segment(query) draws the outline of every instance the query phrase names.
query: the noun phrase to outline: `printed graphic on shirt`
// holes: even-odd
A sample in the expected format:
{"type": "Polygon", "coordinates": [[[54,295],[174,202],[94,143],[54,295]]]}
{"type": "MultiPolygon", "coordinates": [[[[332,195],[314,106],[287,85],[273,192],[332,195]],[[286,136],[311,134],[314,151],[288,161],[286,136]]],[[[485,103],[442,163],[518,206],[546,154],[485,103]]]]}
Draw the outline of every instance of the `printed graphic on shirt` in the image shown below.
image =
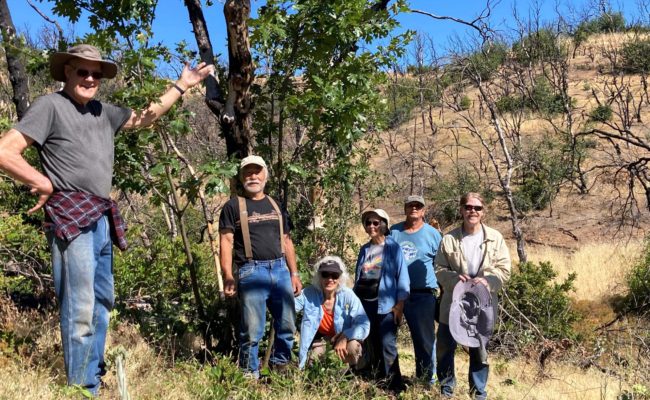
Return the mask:
{"type": "MultiPolygon", "coordinates": [[[[248,219],[249,225],[270,221],[279,221],[278,214],[274,211],[266,214],[262,214],[254,211],[248,215],[248,219]]],[[[239,227],[241,224],[240,220],[236,220],[236,225],[239,227]]]]}
{"type": "Polygon", "coordinates": [[[409,262],[417,257],[418,251],[416,246],[413,242],[407,241],[403,241],[405,242],[400,243],[404,257],[405,261],[409,262]]]}
{"type": "Polygon", "coordinates": [[[369,280],[374,279],[380,279],[381,274],[382,260],[382,255],[380,254],[372,257],[363,264],[362,269],[362,273],[364,278],[369,280]]]}

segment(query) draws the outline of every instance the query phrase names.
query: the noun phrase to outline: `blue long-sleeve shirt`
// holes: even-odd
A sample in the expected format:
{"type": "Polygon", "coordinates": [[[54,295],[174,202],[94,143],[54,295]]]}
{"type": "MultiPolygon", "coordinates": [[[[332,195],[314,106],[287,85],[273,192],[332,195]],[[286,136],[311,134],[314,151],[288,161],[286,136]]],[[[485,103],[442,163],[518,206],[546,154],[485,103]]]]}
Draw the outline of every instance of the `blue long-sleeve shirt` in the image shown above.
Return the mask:
{"type": "MultiPolygon", "coordinates": [[[[386,237],[382,257],[382,261],[381,276],[378,291],[378,314],[388,314],[397,302],[408,298],[410,291],[410,282],[409,275],[400,245],[390,237],[386,237]]],[[[361,247],[356,266],[355,277],[355,283],[359,280],[361,269],[366,259],[371,244],[370,242],[361,247]]]]}
{"type": "MultiPolygon", "coordinates": [[[[337,335],[342,332],[348,339],[362,341],[368,336],[370,328],[369,320],[360,301],[350,288],[341,288],[336,294],[336,298],[333,313],[334,328],[337,335]]],[[[296,313],[303,311],[303,317],[300,332],[299,357],[299,368],[304,368],[311,344],[317,332],[324,314],[322,306],[324,299],[322,291],[312,285],[303,290],[299,296],[295,298],[295,307],[296,313]]]]}

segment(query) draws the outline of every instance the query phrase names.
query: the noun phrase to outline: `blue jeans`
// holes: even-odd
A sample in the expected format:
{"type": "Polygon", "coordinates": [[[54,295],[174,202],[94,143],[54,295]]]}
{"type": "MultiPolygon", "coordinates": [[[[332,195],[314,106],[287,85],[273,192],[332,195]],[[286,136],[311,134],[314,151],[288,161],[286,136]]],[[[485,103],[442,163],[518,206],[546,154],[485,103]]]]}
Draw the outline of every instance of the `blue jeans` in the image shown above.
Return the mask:
{"type": "Polygon", "coordinates": [[[55,290],[60,309],[60,323],[62,343],[68,385],[79,385],[86,388],[93,394],[97,394],[102,377],[105,373],[104,349],[109,320],[109,313],[114,303],[114,285],[112,266],[112,247],[108,217],[103,215],[96,223],[82,230],[81,234],[70,242],[58,239],[52,231],[46,232],[52,255],[53,275],[55,290]]]}
{"type": "MultiPolygon", "coordinates": [[[[445,396],[452,396],[456,382],[455,375],[454,357],[457,344],[450,332],[449,325],[441,323],[438,325],[437,346],[437,350],[438,366],[437,371],[438,377],[441,387],[441,393],[445,396]]],[[[487,399],[486,387],[489,373],[489,366],[487,362],[487,353],[485,349],[477,348],[469,348],[470,361],[469,366],[469,385],[470,391],[475,399],[487,399]]]]}
{"type": "Polygon", "coordinates": [[[362,300],[362,304],[370,321],[370,332],[366,342],[366,350],[369,356],[371,366],[376,378],[381,379],[385,379],[388,389],[398,392],[404,389],[399,363],[397,347],[396,343],[398,326],[394,322],[394,317],[392,312],[385,314],[378,314],[378,301],[366,301],[362,300]]]}
{"type": "Polygon", "coordinates": [[[436,359],[435,322],[434,317],[436,301],[435,295],[432,293],[411,292],[410,297],[406,300],[404,308],[404,315],[410,330],[413,344],[416,366],[416,377],[424,380],[428,383],[435,383],[436,359]]]}
{"type": "Polygon", "coordinates": [[[274,365],[283,365],[290,362],[295,330],[295,312],[294,297],[290,274],[283,257],[275,260],[259,261],[252,260],[239,267],[238,276],[238,291],[242,309],[241,318],[239,364],[243,370],[259,377],[259,360],[258,355],[259,343],[263,337],[266,323],[266,307],[272,315],[275,334],[270,362],[274,365]]]}

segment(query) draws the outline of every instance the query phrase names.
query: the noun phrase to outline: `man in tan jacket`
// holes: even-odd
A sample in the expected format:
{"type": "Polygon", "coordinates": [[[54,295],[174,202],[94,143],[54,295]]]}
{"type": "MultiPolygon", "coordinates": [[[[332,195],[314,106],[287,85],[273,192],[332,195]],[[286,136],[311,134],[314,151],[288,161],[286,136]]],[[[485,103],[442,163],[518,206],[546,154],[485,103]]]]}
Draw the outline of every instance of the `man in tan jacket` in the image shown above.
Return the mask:
{"type": "MultiPolygon", "coordinates": [[[[497,308],[497,293],[510,276],[511,266],[509,251],[501,233],[484,225],[482,219],[485,213],[482,197],[476,193],[467,193],[460,198],[460,212],[463,217],[463,224],[444,236],[436,256],[435,263],[436,276],[443,292],[440,309],[439,327],[437,337],[437,372],[443,397],[451,397],[456,383],[454,367],[454,354],[457,344],[449,331],[449,314],[454,287],[458,282],[473,281],[478,284],[483,284],[490,290],[493,306],[497,308]]],[[[470,355],[469,378],[470,389],[475,399],[487,399],[486,387],[489,369],[485,347],[469,348],[470,355]]]]}

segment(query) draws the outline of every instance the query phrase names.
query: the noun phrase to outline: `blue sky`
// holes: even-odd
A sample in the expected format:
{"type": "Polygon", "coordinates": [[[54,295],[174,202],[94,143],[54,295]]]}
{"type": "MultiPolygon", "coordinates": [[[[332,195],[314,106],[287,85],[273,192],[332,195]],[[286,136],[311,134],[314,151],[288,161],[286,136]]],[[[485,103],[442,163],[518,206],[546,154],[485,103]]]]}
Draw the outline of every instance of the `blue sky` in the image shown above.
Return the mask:
{"type": "MultiPolygon", "coordinates": [[[[169,46],[184,39],[194,48],[195,43],[187,13],[182,0],[159,0],[154,28],[154,41],[161,41],[169,46]]],[[[472,30],[451,21],[439,21],[423,15],[407,13],[398,16],[402,26],[400,30],[409,29],[427,34],[441,50],[448,46],[452,37],[464,38],[472,30]]],[[[555,0],[524,1],[504,0],[498,2],[492,1],[496,3],[491,18],[491,24],[505,34],[510,34],[516,25],[513,16],[513,9],[517,9],[523,19],[527,18],[534,4],[540,4],[540,16],[543,22],[556,19],[555,0]]],[[[485,0],[410,0],[410,7],[439,15],[447,15],[469,20],[477,16],[484,7],[485,0]]],[[[28,32],[33,35],[46,23],[28,4],[26,0],[7,0],[16,27],[19,31],[28,32]]],[[[210,32],[210,36],[216,51],[225,55],[226,49],[225,23],[222,11],[222,0],[214,0],[215,5],[203,8],[210,32]]],[[[560,0],[562,14],[569,19],[573,9],[577,12],[596,9],[591,0],[560,0]]],[[[635,19],[639,16],[636,0],[619,0],[611,2],[614,9],[623,11],[628,21],[635,19]]],[[[48,0],[39,1],[33,0],[36,5],[49,16],[54,16],[51,10],[52,2],[48,0]]],[[[71,27],[78,36],[89,30],[86,19],[82,18],[77,24],[71,27]]],[[[261,0],[252,0],[253,12],[265,2],[261,0]]],[[[66,21],[58,19],[64,28],[70,27],[66,21]]]]}

